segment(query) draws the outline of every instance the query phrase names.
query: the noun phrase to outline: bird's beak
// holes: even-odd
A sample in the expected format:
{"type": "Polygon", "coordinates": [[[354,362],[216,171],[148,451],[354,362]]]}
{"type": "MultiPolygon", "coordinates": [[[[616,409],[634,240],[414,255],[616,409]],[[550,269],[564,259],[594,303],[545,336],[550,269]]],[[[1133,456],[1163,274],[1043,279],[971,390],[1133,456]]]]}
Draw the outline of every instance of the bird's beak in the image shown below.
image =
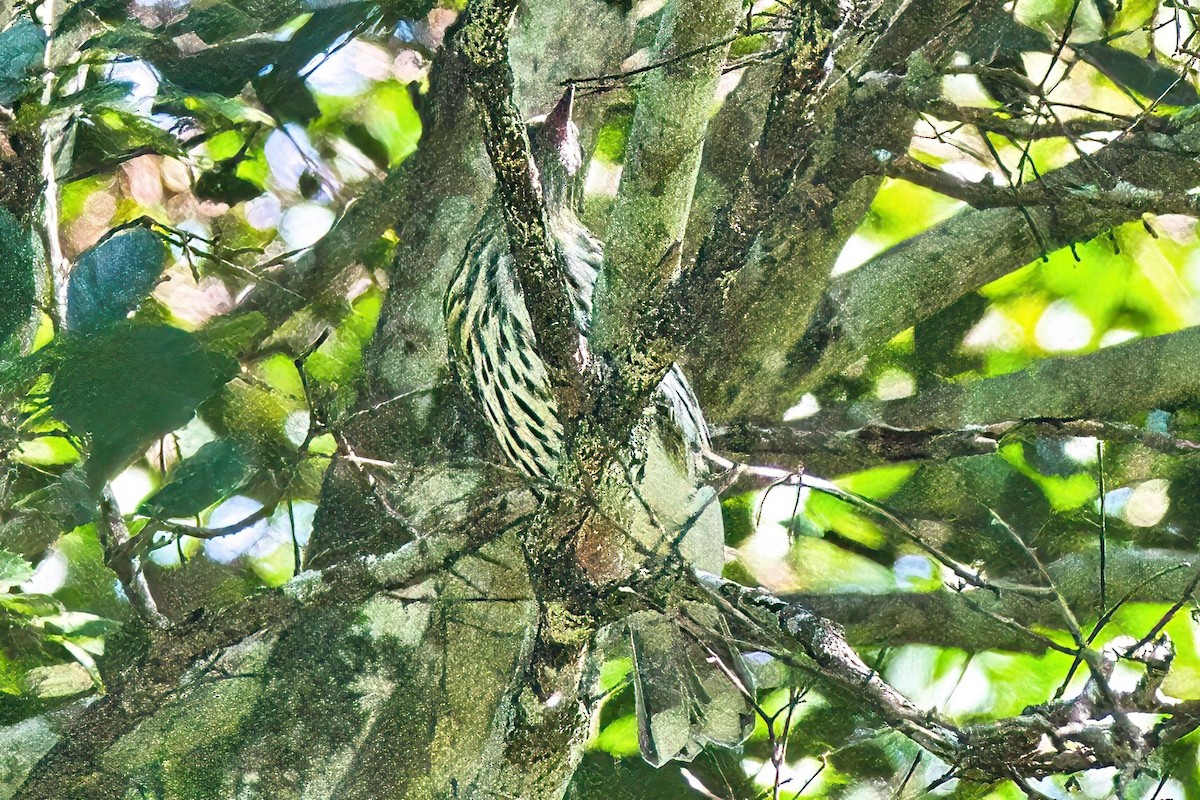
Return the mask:
{"type": "Polygon", "coordinates": [[[558,102],[546,118],[546,124],[549,130],[553,131],[560,141],[568,136],[568,127],[571,123],[575,90],[574,86],[570,85],[558,102]]]}
{"type": "Polygon", "coordinates": [[[574,175],[582,164],[582,154],[578,138],[578,131],[572,119],[575,89],[571,84],[550,113],[546,117],[544,123],[546,134],[557,152],[564,167],[569,175],[574,175]]]}

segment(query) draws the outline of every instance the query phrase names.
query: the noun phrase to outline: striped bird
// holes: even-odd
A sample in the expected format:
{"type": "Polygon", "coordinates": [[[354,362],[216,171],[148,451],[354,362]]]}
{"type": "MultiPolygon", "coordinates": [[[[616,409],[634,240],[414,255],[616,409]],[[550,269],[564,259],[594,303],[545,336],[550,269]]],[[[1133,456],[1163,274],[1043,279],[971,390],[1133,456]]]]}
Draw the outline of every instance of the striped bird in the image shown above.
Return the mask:
{"type": "MultiPolygon", "coordinates": [[[[498,203],[493,200],[478,223],[445,299],[445,315],[452,359],[461,380],[480,405],[496,439],[509,462],[532,477],[551,479],[561,458],[562,431],[546,368],[539,354],[528,311],[523,300],[498,203]]],[[[603,257],[602,245],[576,216],[571,199],[571,179],[583,161],[576,126],[571,120],[572,88],[548,116],[531,124],[531,146],[544,194],[550,240],[562,255],[573,313],[584,349],[590,326],[593,292],[603,257]]],[[[660,385],[660,395],[683,436],[695,448],[708,445],[707,431],[697,400],[677,365],[673,366],[660,385]]]]}
{"type": "MultiPolygon", "coordinates": [[[[461,383],[477,402],[508,462],[533,478],[553,479],[561,462],[563,433],[545,364],[541,358],[517,277],[498,201],[494,197],[476,227],[444,302],[452,365],[461,383]]],[[[690,760],[706,745],[738,746],[753,730],[752,681],[738,652],[719,646],[720,636],[704,645],[681,628],[679,611],[666,614],[654,611],[637,613],[626,619],[626,642],[635,664],[633,675],[642,756],[657,767],[671,759],[690,760]]],[[[630,499],[613,516],[627,519],[632,546],[614,559],[627,569],[643,555],[676,549],[688,564],[718,574],[723,564],[723,536],[719,508],[712,490],[698,485],[696,454],[708,445],[706,429],[696,398],[676,365],[659,386],[659,405],[666,408],[649,431],[642,429],[639,463],[629,469],[630,499]]],[[[576,127],[571,120],[573,92],[570,88],[550,114],[530,125],[531,147],[547,210],[548,233],[565,266],[571,306],[584,353],[590,325],[593,291],[603,259],[602,245],[575,215],[571,196],[572,178],[583,162],[576,127]]]]}

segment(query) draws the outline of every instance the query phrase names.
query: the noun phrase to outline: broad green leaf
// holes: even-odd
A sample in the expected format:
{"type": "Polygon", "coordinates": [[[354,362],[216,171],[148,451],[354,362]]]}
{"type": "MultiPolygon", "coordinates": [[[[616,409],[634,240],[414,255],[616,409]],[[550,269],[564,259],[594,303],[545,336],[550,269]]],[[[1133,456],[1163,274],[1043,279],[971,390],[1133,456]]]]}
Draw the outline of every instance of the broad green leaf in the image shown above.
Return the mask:
{"type": "Polygon", "coordinates": [[[21,20],[0,34],[0,105],[10,106],[23,93],[27,79],[37,71],[41,64],[44,54],[46,37],[41,27],[28,20],[21,20]]]}
{"type": "Polygon", "coordinates": [[[260,39],[244,39],[204,50],[188,57],[180,57],[174,53],[156,60],[150,56],[166,78],[181,88],[189,91],[212,92],[228,97],[236,96],[253,77],[257,75],[277,57],[284,43],[260,39]]]}
{"type": "Polygon", "coordinates": [[[4,344],[20,326],[28,320],[35,297],[34,271],[37,258],[37,251],[34,236],[29,227],[22,224],[5,209],[0,208],[0,345],[4,344]]]}
{"type": "Polygon", "coordinates": [[[212,350],[235,358],[239,351],[248,346],[266,328],[266,320],[260,312],[217,317],[197,334],[205,346],[212,350]]]}
{"type": "Polygon", "coordinates": [[[178,155],[181,150],[179,142],[174,136],[138,114],[126,109],[108,106],[89,109],[85,124],[77,126],[73,156],[67,181],[98,171],[108,171],[137,153],[152,152],[167,155],[178,155]]]}
{"type": "Polygon", "coordinates": [[[390,165],[395,166],[416,150],[422,129],[419,115],[415,109],[407,87],[395,81],[387,81],[378,86],[372,93],[365,112],[365,127],[369,133],[386,147],[390,165]]]}
{"type": "Polygon", "coordinates": [[[53,597],[44,594],[19,592],[11,594],[0,594],[0,606],[11,614],[32,618],[37,617],[47,617],[63,612],[63,605],[53,597]]]}
{"type": "Polygon", "coordinates": [[[191,517],[224,499],[246,483],[254,475],[254,467],[240,446],[224,439],[209,442],[179,466],[168,483],[144,501],[138,509],[138,513],[159,518],[191,517]]]}
{"type": "Polygon", "coordinates": [[[152,290],[162,271],[167,250],[158,237],[145,228],[134,228],[106,239],[81,255],[72,271],[68,285],[67,328],[80,331],[95,330],[125,319],[152,290]]]}
{"type": "Polygon", "coordinates": [[[378,139],[373,136],[364,125],[357,123],[352,123],[347,126],[345,133],[346,139],[357,148],[375,164],[380,170],[385,170],[389,167],[390,157],[386,146],[378,139]]]}
{"type": "Polygon", "coordinates": [[[139,326],[125,323],[87,337],[70,337],[63,347],[63,362],[49,393],[57,417],[90,439],[90,455],[87,465],[91,481],[102,480],[157,438],[189,422],[198,405],[217,391],[231,374],[231,365],[225,358],[206,351],[195,337],[185,331],[165,326],[139,326]]]}
{"type": "Polygon", "coordinates": [[[244,36],[261,30],[262,21],[229,3],[217,2],[195,9],[182,20],[169,28],[171,37],[187,33],[194,33],[207,44],[215,45],[227,40],[244,36]]]}
{"type": "Polygon", "coordinates": [[[48,485],[24,495],[15,505],[15,513],[0,523],[0,545],[15,552],[32,555],[44,551],[65,531],[69,531],[95,518],[96,499],[81,468],[72,468],[48,485]]]}
{"type": "Polygon", "coordinates": [[[34,571],[32,565],[19,555],[0,548],[0,591],[7,592],[13,587],[25,582],[32,576],[34,571]]]}
{"type": "Polygon", "coordinates": [[[1200,97],[1188,79],[1169,67],[1149,58],[1099,42],[1074,44],[1073,48],[1081,58],[1115,83],[1149,99],[1173,106],[1189,106],[1200,103],[1200,97]]]}
{"type": "Polygon", "coordinates": [[[263,194],[263,188],[253,182],[237,175],[238,159],[230,159],[219,163],[211,170],[204,172],[196,181],[193,188],[197,197],[225,203],[231,206],[241,202],[253,199],[263,194]]]}
{"type": "Polygon", "coordinates": [[[41,623],[53,633],[88,638],[101,637],[115,631],[119,626],[118,622],[91,613],[76,611],[61,611],[52,616],[46,617],[41,623]]]}
{"type": "Polygon", "coordinates": [[[619,758],[623,758],[637,755],[639,751],[637,720],[636,715],[630,714],[613,721],[601,730],[593,746],[597,749],[608,753],[619,758]]]}
{"type": "Polygon", "coordinates": [[[291,0],[251,0],[234,4],[223,0],[202,5],[195,4],[192,11],[182,20],[167,27],[166,35],[173,37],[186,33],[194,33],[211,46],[257,32],[272,30],[305,11],[307,4],[291,0]]]}

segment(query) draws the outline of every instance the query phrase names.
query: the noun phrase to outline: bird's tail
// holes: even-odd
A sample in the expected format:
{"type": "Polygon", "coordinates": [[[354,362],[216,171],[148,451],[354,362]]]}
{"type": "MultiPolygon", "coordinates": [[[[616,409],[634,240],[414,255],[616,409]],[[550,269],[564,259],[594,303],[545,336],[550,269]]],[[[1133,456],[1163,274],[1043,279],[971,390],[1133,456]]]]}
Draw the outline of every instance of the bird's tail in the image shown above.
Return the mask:
{"type": "Polygon", "coordinates": [[[690,604],[671,615],[650,611],[636,612],[626,621],[633,658],[633,677],[640,749],[645,761],[658,768],[670,760],[691,761],[707,744],[733,748],[745,741],[754,729],[754,680],[739,653],[728,645],[715,609],[697,604],[690,604]]]}

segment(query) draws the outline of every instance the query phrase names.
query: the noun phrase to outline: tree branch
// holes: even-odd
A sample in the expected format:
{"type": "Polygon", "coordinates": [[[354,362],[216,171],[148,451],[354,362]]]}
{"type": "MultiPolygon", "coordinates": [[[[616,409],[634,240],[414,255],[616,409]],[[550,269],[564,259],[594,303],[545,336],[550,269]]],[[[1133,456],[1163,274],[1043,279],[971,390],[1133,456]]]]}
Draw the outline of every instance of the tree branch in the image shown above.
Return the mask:
{"type": "MultiPolygon", "coordinates": [[[[596,291],[593,334],[594,350],[610,354],[623,352],[631,343],[639,318],[653,312],[680,264],[681,246],[690,212],[705,137],[730,38],[743,6],[739,0],[671,0],[667,5],[649,58],[667,65],[649,72],[639,89],[621,183],[607,229],[604,265],[596,291]],[[713,42],[726,43],[682,60],[676,56],[699,50],[713,42]]],[[[639,399],[662,378],[662,373],[624,377],[639,399]]]]}
{"type": "MultiPolygon", "coordinates": [[[[723,399],[716,415],[756,414],[775,402],[773,390],[760,391],[762,372],[774,373],[780,364],[776,355],[797,340],[823,289],[841,246],[867,211],[879,181],[876,150],[906,150],[916,115],[900,102],[894,91],[880,91],[866,76],[881,72],[906,73],[909,57],[921,47],[935,64],[948,56],[950,39],[970,26],[970,18],[959,15],[970,3],[919,2],[878,4],[866,19],[848,19],[832,34],[833,20],[802,17],[775,92],[760,145],[747,169],[739,196],[720,214],[693,267],[683,277],[662,322],[666,335],[688,350],[690,363],[699,369],[700,395],[723,399]],[[702,330],[721,330],[721,336],[698,337],[702,330]]],[[[913,72],[914,91],[923,91],[925,63],[913,72]]]]}
{"type": "Polygon", "coordinates": [[[931,427],[899,428],[884,424],[871,424],[847,430],[812,429],[803,421],[775,427],[763,427],[746,424],[714,429],[711,433],[715,450],[781,465],[802,465],[806,469],[823,474],[843,474],[889,463],[922,460],[943,460],[996,453],[1006,437],[1024,436],[1048,438],[1092,437],[1110,442],[1135,443],[1157,452],[1178,455],[1200,452],[1200,443],[1146,430],[1131,424],[1085,419],[1025,419],[957,429],[931,427]]]}
{"type": "MultiPolygon", "coordinates": [[[[1170,409],[1193,400],[1200,391],[1200,375],[1194,367],[1200,357],[1200,328],[1193,327],[1173,333],[1128,342],[1081,356],[1045,359],[1017,372],[984,379],[936,387],[908,398],[846,410],[854,420],[902,427],[925,427],[957,429],[980,425],[991,425],[1014,419],[1060,419],[1083,418],[1132,421],[1138,416],[1156,408],[1170,409]]],[[[828,418],[821,414],[813,420],[819,425],[828,418]]]]}
{"type": "Polygon", "coordinates": [[[81,791],[107,797],[102,756],[107,749],[142,720],[158,712],[178,691],[181,679],[198,662],[264,630],[279,632],[301,619],[302,611],[326,605],[357,605],[379,592],[414,584],[475,551],[516,525],[533,510],[533,497],[522,490],[481,505],[479,510],[409,543],[387,557],[368,557],[322,572],[304,572],[279,590],[258,594],[229,609],[205,612],[193,621],[174,627],[154,639],[149,651],[139,661],[106,678],[106,693],[65,724],[57,744],[42,758],[14,798],[22,800],[80,796],[81,791]]]}
{"type": "Polygon", "coordinates": [[[580,373],[578,333],[572,317],[566,276],[547,233],[546,209],[539,180],[531,156],[525,125],[513,97],[513,77],[509,61],[508,28],[517,7],[517,0],[476,0],[469,5],[454,45],[468,66],[468,86],[482,109],[486,145],[496,178],[496,188],[526,307],[557,399],[560,417],[566,426],[581,412],[584,387],[580,373]]]}
{"type": "Polygon", "coordinates": [[[949,724],[934,710],[922,711],[885,682],[878,671],[867,666],[848,644],[841,629],[798,602],[788,602],[759,589],[750,589],[712,575],[698,574],[697,581],[722,605],[733,629],[765,635],[764,647],[777,648],[775,656],[818,674],[821,681],[952,766],[954,775],[981,782],[1048,775],[1111,766],[1132,768],[1141,765],[1145,755],[1166,738],[1174,739],[1200,726],[1194,705],[1158,699],[1156,691],[1171,657],[1169,642],[1151,652],[1140,648],[1108,651],[1100,658],[1084,691],[1076,698],[1029,708],[1018,716],[962,728],[949,724]],[[1132,692],[1116,692],[1106,682],[1118,657],[1147,664],[1147,674],[1132,692]],[[1120,729],[1106,719],[1136,712],[1168,715],[1171,720],[1148,731],[1120,729]]]}
{"type": "Polygon", "coordinates": [[[785,395],[792,400],[917,322],[949,306],[956,299],[1059,247],[1093,238],[1115,226],[1153,212],[1164,197],[1181,196],[1200,181],[1200,125],[1191,124],[1173,134],[1142,128],[1119,137],[1094,155],[1051,172],[1027,186],[1043,186],[1048,206],[978,210],[968,209],[868,261],[855,270],[834,278],[825,294],[820,311],[790,356],[785,395]],[[1138,189],[1126,196],[1139,201],[1097,207],[1088,193],[1072,193],[1072,186],[1138,189]]]}

